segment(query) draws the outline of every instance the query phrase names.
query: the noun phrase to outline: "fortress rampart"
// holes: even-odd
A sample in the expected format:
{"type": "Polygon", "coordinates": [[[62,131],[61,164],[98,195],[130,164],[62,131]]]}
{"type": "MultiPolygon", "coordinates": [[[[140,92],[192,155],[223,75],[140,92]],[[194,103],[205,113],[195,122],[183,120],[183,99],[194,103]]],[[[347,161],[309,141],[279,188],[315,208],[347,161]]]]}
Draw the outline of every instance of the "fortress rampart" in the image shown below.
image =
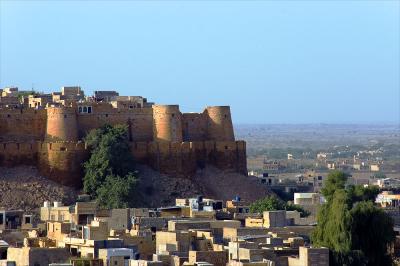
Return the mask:
{"type": "Polygon", "coordinates": [[[155,105],[151,107],[126,109],[113,108],[110,104],[85,102],[75,104],[71,106],[51,107],[44,109],[0,109],[0,165],[11,166],[22,164],[37,165],[42,174],[62,184],[77,186],[81,185],[82,173],[82,164],[89,156],[89,152],[83,141],[84,136],[92,129],[98,128],[105,124],[124,124],[128,126],[130,145],[133,156],[138,162],[146,164],[161,172],[171,174],[189,176],[198,169],[210,164],[214,165],[222,169],[229,169],[246,174],[246,143],[242,141],[235,141],[230,110],[228,106],[207,107],[202,113],[181,113],[178,105],[155,105]]]}

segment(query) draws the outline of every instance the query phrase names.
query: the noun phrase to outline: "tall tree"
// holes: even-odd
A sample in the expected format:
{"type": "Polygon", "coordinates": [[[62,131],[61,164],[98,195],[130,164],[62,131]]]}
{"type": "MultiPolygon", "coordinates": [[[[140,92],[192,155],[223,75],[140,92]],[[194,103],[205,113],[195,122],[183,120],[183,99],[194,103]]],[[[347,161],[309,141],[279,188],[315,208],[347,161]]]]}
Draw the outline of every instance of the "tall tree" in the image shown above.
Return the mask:
{"type": "Polygon", "coordinates": [[[328,201],[320,207],[317,218],[317,225],[311,236],[312,243],[316,246],[324,246],[329,248],[331,252],[331,265],[347,265],[345,266],[365,265],[371,266],[376,265],[391,265],[391,259],[387,252],[389,246],[394,239],[393,223],[390,217],[380,209],[372,204],[378,191],[377,188],[363,188],[359,186],[349,186],[345,189],[346,174],[336,171],[329,174],[322,192],[328,201]]]}
{"type": "Polygon", "coordinates": [[[94,198],[98,199],[100,204],[106,207],[120,207],[125,206],[129,196],[135,185],[133,171],[134,173],[134,161],[130,151],[126,126],[120,125],[112,126],[108,124],[100,128],[90,131],[84,140],[91,151],[91,155],[88,161],[84,163],[85,176],[84,177],[84,191],[94,198]],[[110,196],[109,200],[105,199],[110,196]]]}

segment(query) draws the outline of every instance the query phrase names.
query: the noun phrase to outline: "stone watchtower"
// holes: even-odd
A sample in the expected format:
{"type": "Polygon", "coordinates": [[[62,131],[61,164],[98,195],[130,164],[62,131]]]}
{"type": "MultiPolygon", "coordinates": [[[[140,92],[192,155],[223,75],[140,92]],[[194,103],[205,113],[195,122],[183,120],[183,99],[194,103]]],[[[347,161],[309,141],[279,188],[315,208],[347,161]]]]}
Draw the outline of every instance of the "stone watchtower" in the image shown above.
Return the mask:
{"type": "Polygon", "coordinates": [[[71,107],[48,107],[47,110],[46,140],[49,141],[78,141],[78,128],[76,112],[75,108],[71,107]]]}
{"type": "Polygon", "coordinates": [[[229,106],[212,106],[207,107],[205,112],[207,116],[207,137],[209,140],[220,141],[235,141],[231,114],[229,106]]]}
{"type": "Polygon", "coordinates": [[[179,109],[179,105],[153,105],[153,137],[154,141],[183,142],[182,133],[182,115],[179,109]]]}

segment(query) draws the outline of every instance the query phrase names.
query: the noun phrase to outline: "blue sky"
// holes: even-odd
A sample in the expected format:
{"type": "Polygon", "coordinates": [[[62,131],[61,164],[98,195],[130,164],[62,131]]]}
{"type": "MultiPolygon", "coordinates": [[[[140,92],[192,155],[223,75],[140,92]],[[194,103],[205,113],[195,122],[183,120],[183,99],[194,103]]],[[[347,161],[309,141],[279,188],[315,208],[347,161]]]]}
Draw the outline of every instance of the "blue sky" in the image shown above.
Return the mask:
{"type": "Polygon", "coordinates": [[[231,105],[234,123],[342,123],[399,122],[400,110],[399,1],[239,1],[168,1],[163,2],[117,1],[8,1],[0,0],[0,87],[14,85],[24,89],[34,88],[40,91],[54,91],[65,85],[81,85],[87,94],[95,90],[118,90],[123,95],[142,95],[155,102],[164,104],[180,104],[182,111],[200,112],[206,105],[231,105]]]}

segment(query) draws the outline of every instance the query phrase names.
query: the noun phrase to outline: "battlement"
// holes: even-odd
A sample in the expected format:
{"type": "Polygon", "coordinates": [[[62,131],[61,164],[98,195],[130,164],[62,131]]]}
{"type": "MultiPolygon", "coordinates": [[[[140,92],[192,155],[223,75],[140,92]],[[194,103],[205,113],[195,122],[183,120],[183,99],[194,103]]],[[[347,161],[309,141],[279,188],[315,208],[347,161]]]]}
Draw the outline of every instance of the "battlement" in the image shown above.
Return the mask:
{"type": "Polygon", "coordinates": [[[0,108],[0,140],[5,141],[31,140],[62,141],[77,141],[83,139],[90,130],[100,127],[105,124],[124,124],[129,126],[130,141],[170,141],[174,142],[191,141],[234,141],[234,136],[231,116],[229,106],[218,106],[208,107],[201,113],[181,113],[178,105],[154,105],[150,107],[124,109],[114,108],[110,103],[78,102],[69,106],[51,106],[44,109],[24,108],[18,109],[0,108]]]}
{"type": "MultiPolygon", "coordinates": [[[[178,105],[154,105],[146,102],[130,102],[130,100],[138,101],[145,98],[137,97],[124,99],[121,109],[118,103],[89,101],[82,101],[82,95],[74,96],[75,88],[68,97],[41,109],[29,108],[0,108],[0,165],[12,166],[22,164],[37,165],[42,174],[63,184],[80,186],[82,177],[82,163],[89,158],[89,152],[83,140],[87,133],[106,124],[115,125],[127,125],[131,151],[136,161],[147,164],[161,172],[179,175],[190,176],[200,167],[211,164],[223,169],[232,169],[246,175],[246,146],[244,141],[235,141],[231,115],[229,106],[213,106],[205,108],[203,112],[197,113],[181,113],[178,105]]],[[[53,101],[63,95],[59,94],[52,94],[53,101]]]]}

